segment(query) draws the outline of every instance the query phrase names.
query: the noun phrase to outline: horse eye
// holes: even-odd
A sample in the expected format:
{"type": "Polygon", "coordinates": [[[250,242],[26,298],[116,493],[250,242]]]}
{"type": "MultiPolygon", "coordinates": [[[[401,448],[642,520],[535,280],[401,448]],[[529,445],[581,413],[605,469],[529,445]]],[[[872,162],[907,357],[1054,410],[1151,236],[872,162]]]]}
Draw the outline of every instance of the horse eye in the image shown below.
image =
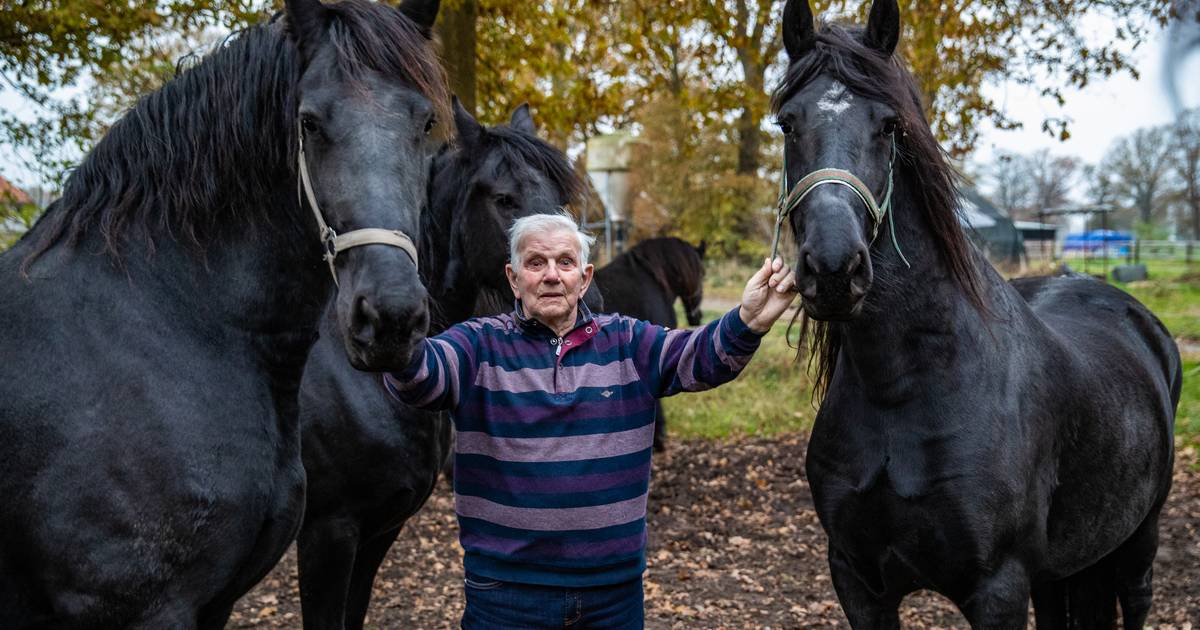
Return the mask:
{"type": "Polygon", "coordinates": [[[512,209],[516,207],[515,199],[510,195],[501,193],[494,196],[493,201],[496,205],[506,209],[512,209]]]}
{"type": "Polygon", "coordinates": [[[788,123],[783,121],[777,123],[781,131],[785,135],[791,135],[794,131],[792,126],[788,123]]]}
{"type": "Polygon", "coordinates": [[[429,135],[432,131],[435,126],[437,121],[436,118],[431,117],[427,122],[424,128],[425,135],[429,135]]]}
{"type": "Polygon", "coordinates": [[[899,126],[899,121],[895,118],[889,118],[884,121],[880,134],[886,136],[891,135],[895,133],[899,126]]]}
{"type": "Polygon", "coordinates": [[[306,135],[315,133],[319,130],[319,126],[316,120],[311,115],[304,114],[301,118],[301,124],[306,135]]]}

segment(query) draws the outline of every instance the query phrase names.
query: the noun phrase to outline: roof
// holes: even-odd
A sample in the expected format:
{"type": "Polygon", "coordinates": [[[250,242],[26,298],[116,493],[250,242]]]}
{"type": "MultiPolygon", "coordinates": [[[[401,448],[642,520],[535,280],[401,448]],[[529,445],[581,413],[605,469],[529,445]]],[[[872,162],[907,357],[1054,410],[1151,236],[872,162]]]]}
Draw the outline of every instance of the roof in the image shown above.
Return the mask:
{"type": "Polygon", "coordinates": [[[2,176],[0,176],[0,201],[11,201],[20,204],[26,204],[33,203],[32,198],[25,192],[14,185],[2,176]]]}

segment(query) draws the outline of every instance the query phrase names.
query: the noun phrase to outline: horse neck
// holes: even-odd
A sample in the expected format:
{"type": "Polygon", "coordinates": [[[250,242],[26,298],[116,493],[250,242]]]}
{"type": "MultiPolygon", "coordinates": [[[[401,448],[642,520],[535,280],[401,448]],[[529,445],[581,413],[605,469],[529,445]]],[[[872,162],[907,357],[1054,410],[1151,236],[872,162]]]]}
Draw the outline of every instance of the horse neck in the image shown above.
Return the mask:
{"type": "Polygon", "coordinates": [[[462,207],[466,200],[455,176],[461,168],[459,157],[462,149],[449,149],[435,157],[432,167],[427,209],[422,222],[422,260],[421,275],[431,301],[433,319],[430,331],[433,335],[469,317],[471,308],[470,299],[478,288],[465,262],[456,233],[455,219],[468,210],[462,207]]]}
{"type": "MultiPolygon", "coordinates": [[[[955,357],[970,356],[963,350],[993,341],[990,324],[968,298],[953,276],[921,207],[908,189],[898,182],[892,209],[897,241],[912,268],[905,265],[892,242],[892,235],[885,218],[876,241],[875,281],[860,316],[849,322],[837,324],[837,334],[841,344],[838,371],[854,375],[869,385],[894,384],[899,375],[913,372],[913,366],[930,366],[931,349],[956,349],[949,354],[955,357]]],[[[984,302],[989,304],[996,293],[995,284],[1000,280],[971,247],[984,289],[984,302]]]]}
{"type": "Polygon", "coordinates": [[[281,183],[275,195],[266,195],[257,202],[259,208],[272,207],[270,223],[248,222],[233,225],[217,233],[199,249],[189,244],[170,241],[159,245],[139,271],[149,282],[159,285],[163,291],[174,291],[174,297],[185,309],[197,308],[226,325],[254,333],[272,334],[311,330],[331,293],[332,281],[328,267],[321,259],[321,248],[315,219],[294,200],[293,183],[281,183]]]}

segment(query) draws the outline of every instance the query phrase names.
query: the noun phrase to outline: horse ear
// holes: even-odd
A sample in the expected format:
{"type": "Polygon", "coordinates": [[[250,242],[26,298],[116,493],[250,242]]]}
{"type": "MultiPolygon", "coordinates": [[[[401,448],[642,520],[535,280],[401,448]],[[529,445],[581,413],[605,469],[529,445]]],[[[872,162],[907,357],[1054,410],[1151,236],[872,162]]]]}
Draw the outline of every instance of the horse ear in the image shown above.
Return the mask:
{"type": "Polygon", "coordinates": [[[288,34],[306,56],[325,35],[328,19],[328,9],[318,0],[286,0],[287,30],[288,34]]]}
{"type": "Polygon", "coordinates": [[[795,61],[811,50],[815,45],[816,38],[813,14],[809,5],[809,0],[787,0],[784,10],[782,28],[783,42],[790,61],[795,61]]]}
{"type": "Polygon", "coordinates": [[[470,113],[466,111],[456,95],[452,99],[454,122],[459,140],[462,145],[467,147],[476,145],[484,131],[483,127],[476,120],[470,113]]]}
{"type": "Polygon", "coordinates": [[[535,136],[537,132],[536,127],[531,115],[528,103],[523,103],[514,110],[510,118],[510,126],[519,131],[535,136]]]}
{"type": "Polygon", "coordinates": [[[874,0],[871,9],[865,34],[864,45],[879,51],[889,57],[894,53],[900,37],[900,17],[898,5],[896,0],[874,0]]]}
{"type": "Polygon", "coordinates": [[[706,240],[702,239],[697,247],[695,248],[700,258],[703,260],[706,252],[707,246],[706,240]]]}
{"type": "Polygon", "coordinates": [[[405,0],[399,8],[401,12],[414,21],[417,25],[421,27],[426,37],[430,37],[435,22],[439,11],[440,4],[440,0],[405,0]]]}

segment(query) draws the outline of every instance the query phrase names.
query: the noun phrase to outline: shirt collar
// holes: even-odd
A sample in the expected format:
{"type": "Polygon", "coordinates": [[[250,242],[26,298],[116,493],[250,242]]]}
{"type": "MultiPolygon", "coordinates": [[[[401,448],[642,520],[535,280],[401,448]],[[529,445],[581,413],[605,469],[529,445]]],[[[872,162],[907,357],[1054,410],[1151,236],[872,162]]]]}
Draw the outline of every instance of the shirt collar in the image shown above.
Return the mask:
{"type": "MultiPolygon", "coordinates": [[[[534,318],[526,316],[521,301],[517,298],[514,302],[514,317],[526,332],[534,332],[558,336],[549,327],[534,318]]],[[[581,298],[577,307],[577,318],[574,326],[572,330],[591,322],[594,318],[593,314],[590,309],[581,298]]]]}

